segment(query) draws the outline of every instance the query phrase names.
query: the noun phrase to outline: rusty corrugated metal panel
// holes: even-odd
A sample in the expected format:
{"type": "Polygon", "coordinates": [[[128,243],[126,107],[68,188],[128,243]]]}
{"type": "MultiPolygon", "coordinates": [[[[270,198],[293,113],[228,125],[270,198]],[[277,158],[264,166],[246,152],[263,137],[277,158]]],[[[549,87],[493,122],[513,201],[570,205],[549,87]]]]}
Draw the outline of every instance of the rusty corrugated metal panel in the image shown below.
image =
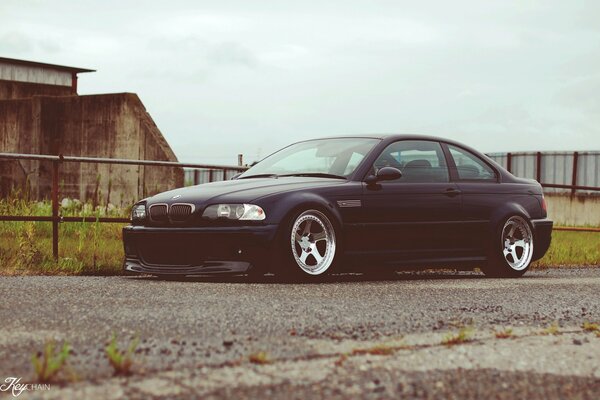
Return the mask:
{"type": "Polygon", "coordinates": [[[0,79],[2,80],[26,82],[33,83],[55,85],[72,87],[72,74],[66,71],[62,71],[36,66],[18,65],[0,61],[0,79]]]}

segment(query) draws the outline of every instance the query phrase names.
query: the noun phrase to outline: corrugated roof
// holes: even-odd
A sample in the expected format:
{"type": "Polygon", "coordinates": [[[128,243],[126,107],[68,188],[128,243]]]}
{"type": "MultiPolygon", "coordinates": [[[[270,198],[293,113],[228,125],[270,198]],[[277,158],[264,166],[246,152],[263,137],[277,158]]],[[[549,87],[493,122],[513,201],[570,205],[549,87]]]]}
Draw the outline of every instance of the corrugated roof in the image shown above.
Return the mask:
{"type": "Polygon", "coordinates": [[[39,67],[57,70],[61,71],[65,71],[77,73],[94,72],[97,70],[74,67],[58,65],[38,62],[25,60],[0,57],[0,63],[4,63],[39,67]]]}

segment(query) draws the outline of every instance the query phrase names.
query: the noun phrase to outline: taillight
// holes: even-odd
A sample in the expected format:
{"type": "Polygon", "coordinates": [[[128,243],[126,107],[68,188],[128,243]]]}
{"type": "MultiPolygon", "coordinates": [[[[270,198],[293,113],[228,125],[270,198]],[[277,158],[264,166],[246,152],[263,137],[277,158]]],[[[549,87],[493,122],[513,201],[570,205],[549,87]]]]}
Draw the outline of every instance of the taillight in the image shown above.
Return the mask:
{"type": "Polygon", "coordinates": [[[541,204],[543,211],[547,213],[547,204],[545,199],[543,195],[542,194],[542,199],[541,204]]]}

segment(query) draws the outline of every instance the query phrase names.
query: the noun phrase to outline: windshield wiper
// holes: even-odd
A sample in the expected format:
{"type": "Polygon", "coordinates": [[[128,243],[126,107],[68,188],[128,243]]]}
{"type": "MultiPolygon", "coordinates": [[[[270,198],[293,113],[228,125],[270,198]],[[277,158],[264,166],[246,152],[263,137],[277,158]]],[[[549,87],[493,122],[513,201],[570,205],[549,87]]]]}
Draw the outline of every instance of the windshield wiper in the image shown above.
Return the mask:
{"type": "Polygon", "coordinates": [[[281,175],[273,174],[266,173],[264,174],[260,174],[245,176],[240,177],[237,179],[261,178],[270,178],[268,177],[276,178],[281,175]]]}
{"type": "Polygon", "coordinates": [[[347,178],[343,176],[339,175],[332,174],[326,173],[320,173],[314,172],[316,173],[297,173],[280,175],[278,176],[285,177],[290,176],[311,177],[312,177],[333,178],[346,180],[347,178]]]}

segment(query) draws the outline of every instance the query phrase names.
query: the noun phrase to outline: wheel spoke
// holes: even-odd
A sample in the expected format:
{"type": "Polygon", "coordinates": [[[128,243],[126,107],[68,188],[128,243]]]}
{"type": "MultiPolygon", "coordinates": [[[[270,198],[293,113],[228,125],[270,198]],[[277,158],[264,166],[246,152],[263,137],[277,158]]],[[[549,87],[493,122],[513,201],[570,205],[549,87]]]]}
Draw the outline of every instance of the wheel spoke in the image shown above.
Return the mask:
{"type": "Polygon", "coordinates": [[[509,253],[510,255],[510,250],[508,248],[504,248],[503,251],[503,253],[506,259],[507,255],[508,256],[509,253]]]}
{"type": "Polygon", "coordinates": [[[516,228],[516,225],[515,224],[511,224],[511,227],[507,236],[511,238],[514,237],[514,232],[516,228]]]}
{"type": "Polygon", "coordinates": [[[315,259],[318,265],[323,259],[323,255],[321,255],[316,245],[312,244],[314,245],[311,245],[311,249],[312,249],[311,253],[315,259]]]}
{"type": "Polygon", "coordinates": [[[301,255],[299,257],[300,261],[305,264],[306,264],[306,260],[308,256],[310,253],[303,251],[302,251],[301,255]]]}
{"type": "Polygon", "coordinates": [[[519,247],[524,249],[526,247],[526,243],[524,239],[515,241],[514,245],[515,247],[519,247]]]}
{"type": "Polygon", "coordinates": [[[513,262],[515,262],[519,261],[519,257],[517,255],[516,249],[517,248],[513,247],[510,252],[510,254],[511,254],[513,258],[513,262]]]}
{"type": "Polygon", "coordinates": [[[296,231],[295,234],[295,241],[299,243],[301,241],[302,237],[303,236],[296,231]]]}
{"type": "Polygon", "coordinates": [[[327,235],[325,231],[324,231],[322,232],[321,232],[313,234],[313,237],[315,242],[325,240],[327,239],[327,235]]]}
{"type": "Polygon", "coordinates": [[[310,233],[310,229],[312,224],[312,220],[307,220],[305,226],[304,225],[303,235],[309,234],[310,233]]]}

